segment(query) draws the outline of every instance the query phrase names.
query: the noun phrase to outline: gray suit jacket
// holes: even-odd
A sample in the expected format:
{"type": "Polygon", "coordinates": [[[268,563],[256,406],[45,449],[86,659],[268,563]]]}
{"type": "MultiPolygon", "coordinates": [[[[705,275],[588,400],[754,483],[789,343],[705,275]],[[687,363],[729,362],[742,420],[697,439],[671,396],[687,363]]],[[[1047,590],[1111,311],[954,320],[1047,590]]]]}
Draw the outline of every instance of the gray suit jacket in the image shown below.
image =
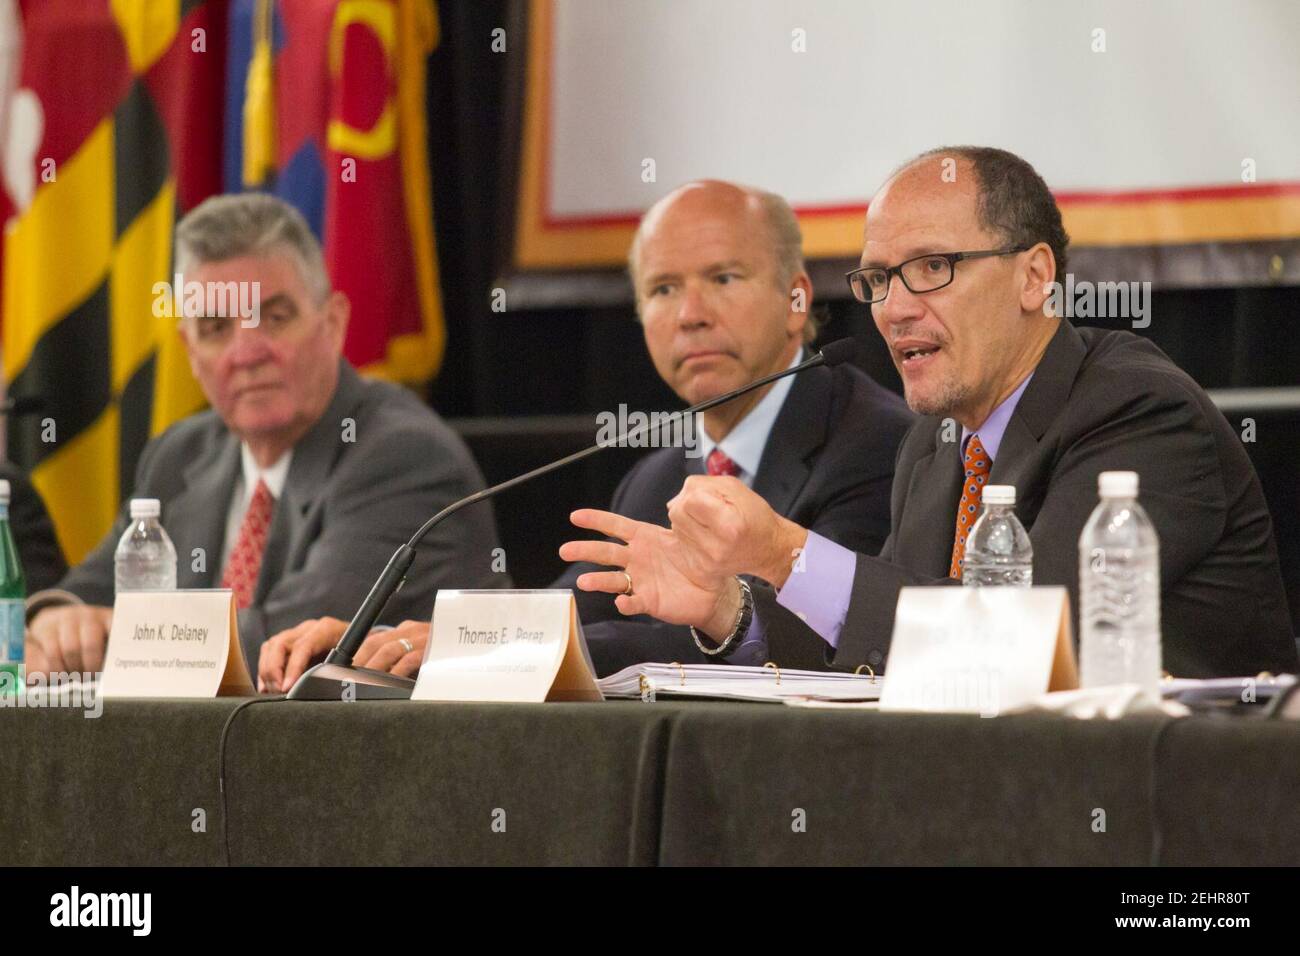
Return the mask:
{"type": "MultiPolygon", "coordinates": [[[[1140,475],[1139,499],[1159,533],[1164,668],[1178,677],[1250,676],[1262,670],[1295,672],[1297,659],[1270,516],[1255,472],[1238,435],[1202,389],[1152,343],[1130,333],[1075,327],[1062,321],[1011,417],[988,482],[1017,486],[1016,513],[1030,534],[1034,551],[1034,584],[1067,586],[1078,636],[1078,538],[1097,501],[1097,477],[1103,470],[1134,470],[1140,475]]],[[[850,605],[836,652],[794,616],[773,613],[775,597],[770,588],[755,589],[756,605],[766,628],[770,658],[783,666],[852,668],[865,662],[880,671],[888,652],[898,594],[901,586],[947,582],[962,475],[958,440],[947,440],[941,419],[919,419],[900,449],[891,497],[891,533],[878,558],[859,554],[850,605]]]]}
{"type": "MultiPolygon", "coordinates": [[[[448,504],[485,486],[480,472],[460,437],[413,394],[395,385],[361,378],[345,361],[340,363],[339,384],[325,413],[296,446],[283,492],[277,501],[252,605],[239,613],[239,630],[247,661],[254,672],[264,639],[307,618],[329,615],[349,620],[388,560],[425,519],[448,504]]],[[[240,444],[213,410],[180,421],[147,445],[141,457],[131,497],[156,497],[162,502],[162,521],[178,552],[178,588],[219,587],[228,510],[240,470],[240,444]]],[[[492,572],[493,550],[499,545],[489,501],[465,509],[440,525],[424,540],[406,582],[386,607],[381,623],[395,623],[406,618],[429,618],[437,588],[508,587],[506,575],[492,572]]],[[[91,604],[112,605],[114,593],[114,549],[129,520],[125,507],[114,527],[90,555],[64,578],[59,586],[91,604]]]]}

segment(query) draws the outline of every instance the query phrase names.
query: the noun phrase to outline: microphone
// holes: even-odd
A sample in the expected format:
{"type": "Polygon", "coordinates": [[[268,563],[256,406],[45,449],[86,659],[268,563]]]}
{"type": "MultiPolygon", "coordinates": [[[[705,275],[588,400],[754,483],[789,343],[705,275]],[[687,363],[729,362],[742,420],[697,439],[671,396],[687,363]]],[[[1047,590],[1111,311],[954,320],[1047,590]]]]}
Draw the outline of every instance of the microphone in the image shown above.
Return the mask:
{"type": "Polygon", "coordinates": [[[850,337],[833,341],[808,359],[785,370],[767,375],[717,397],[698,403],[658,421],[649,421],[607,442],[602,442],[475,493],[450,504],[425,522],[393,555],[338,642],[323,662],[306,670],[287,695],[290,700],[336,700],[342,698],[345,686],[351,690],[354,699],[409,699],[415,684],[411,679],[352,665],[352,660],[390,599],[401,586],[416,556],[416,548],[424,537],[438,524],[465,507],[591,456],[608,447],[619,447],[651,430],[724,404],[780,379],[820,366],[836,366],[857,357],[862,349],[858,339],[850,337]]]}

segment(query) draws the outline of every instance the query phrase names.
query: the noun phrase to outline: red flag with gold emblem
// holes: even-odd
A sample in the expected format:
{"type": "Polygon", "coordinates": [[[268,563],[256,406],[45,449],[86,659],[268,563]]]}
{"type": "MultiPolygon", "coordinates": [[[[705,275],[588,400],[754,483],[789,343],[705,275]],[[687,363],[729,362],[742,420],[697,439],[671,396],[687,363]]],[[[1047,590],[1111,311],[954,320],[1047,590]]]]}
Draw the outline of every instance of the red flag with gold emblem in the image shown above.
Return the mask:
{"type": "Polygon", "coordinates": [[[370,373],[412,383],[427,380],[438,368],[444,344],[427,151],[425,101],[425,61],[439,34],[432,0],[236,0],[231,9],[224,168],[226,190],[259,189],[273,192],[297,206],[321,239],[331,279],[353,302],[344,353],[353,364],[370,373]]]}

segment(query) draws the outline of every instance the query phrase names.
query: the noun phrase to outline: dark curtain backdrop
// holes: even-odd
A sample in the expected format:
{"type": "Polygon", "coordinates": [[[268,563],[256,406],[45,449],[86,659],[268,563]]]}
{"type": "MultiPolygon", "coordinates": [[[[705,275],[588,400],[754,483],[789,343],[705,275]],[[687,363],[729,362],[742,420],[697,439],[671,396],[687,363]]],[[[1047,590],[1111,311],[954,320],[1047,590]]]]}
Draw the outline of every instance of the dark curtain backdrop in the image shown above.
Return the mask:
{"type": "MultiPolygon", "coordinates": [[[[513,169],[521,135],[517,106],[526,41],[523,5],[503,0],[441,2],[443,39],[431,62],[428,96],[438,242],[449,338],[445,364],[429,395],[435,407],[462,428],[491,483],[593,442],[592,415],[625,402],[630,408],[663,409],[681,406],[652,370],[631,307],[492,312],[491,293],[509,269],[509,231],[514,199],[513,169]],[[507,30],[507,52],[491,52],[492,30],[507,30]]],[[[1207,389],[1300,385],[1300,288],[1265,288],[1155,291],[1147,335],[1207,389]]],[[[554,551],[568,535],[567,513],[576,506],[605,506],[617,481],[639,453],[617,449],[498,498],[497,514],[511,572],[520,586],[545,586],[562,567],[554,551]]],[[[1296,462],[1300,441],[1300,412],[1249,410],[1230,414],[1240,433],[1243,417],[1255,418],[1255,443],[1248,444],[1273,511],[1293,612],[1300,610],[1300,487],[1296,462]]],[[[850,301],[827,302],[823,340],[861,332],[873,346],[863,367],[896,391],[900,382],[863,306],[850,301]]]]}

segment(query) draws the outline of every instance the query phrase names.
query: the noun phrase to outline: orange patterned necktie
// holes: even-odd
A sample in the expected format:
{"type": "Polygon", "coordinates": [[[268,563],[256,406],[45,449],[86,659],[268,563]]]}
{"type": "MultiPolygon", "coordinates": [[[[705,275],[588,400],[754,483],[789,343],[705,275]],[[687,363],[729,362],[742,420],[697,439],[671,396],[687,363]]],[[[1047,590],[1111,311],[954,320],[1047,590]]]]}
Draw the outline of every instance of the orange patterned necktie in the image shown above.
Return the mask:
{"type": "Polygon", "coordinates": [[[228,559],[222,578],[221,587],[233,590],[238,609],[244,609],[252,603],[274,508],[275,500],[265,482],[259,479],[258,483],[242,520],[236,541],[228,559]]]}
{"type": "Polygon", "coordinates": [[[991,460],[982,445],[977,435],[972,435],[968,441],[964,459],[964,475],[962,491],[957,517],[954,543],[949,574],[950,578],[961,579],[967,536],[979,513],[983,489],[991,469],[991,460]]]}
{"type": "Polygon", "coordinates": [[[719,448],[715,448],[708,456],[706,462],[707,473],[711,476],[737,476],[740,471],[740,467],[719,448]]]}

